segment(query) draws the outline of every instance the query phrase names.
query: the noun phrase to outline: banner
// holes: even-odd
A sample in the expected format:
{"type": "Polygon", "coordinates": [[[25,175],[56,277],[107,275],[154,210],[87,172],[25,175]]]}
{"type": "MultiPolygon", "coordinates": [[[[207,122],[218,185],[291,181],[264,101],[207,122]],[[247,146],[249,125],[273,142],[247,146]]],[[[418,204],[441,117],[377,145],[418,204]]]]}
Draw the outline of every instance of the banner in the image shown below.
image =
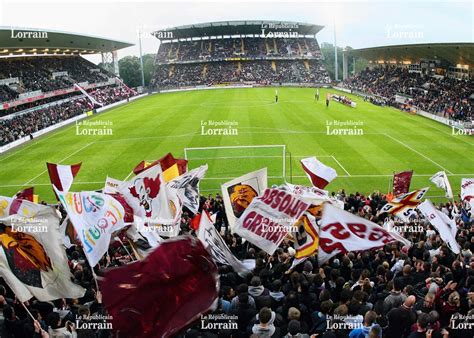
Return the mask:
{"type": "Polygon", "coordinates": [[[231,229],[233,229],[236,221],[242,214],[252,201],[256,197],[262,194],[262,193],[267,187],[267,167],[259,170],[252,172],[232,180],[222,185],[221,188],[227,219],[231,229]]]}
{"type": "Polygon", "coordinates": [[[413,170],[409,171],[405,171],[397,173],[394,174],[393,181],[393,194],[396,196],[401,194],[408,193],[411,182],[411,181],[413,174],[413,170]]]}
{"type": "Polygon", "coordinates": [[[107,176],[103,192],[109,194],[114,194],[119,192],[118,189],[120,185],[124,183],[124,182],[107,176]]]}
{"type": "Polygon", "coordinates": [[[447,176],[445,172],[444,171],[440,171],[432,176],[429,180],[436,185],[439,188],[444,190],[446,198],[452,199],[453,198],[453,194],[451,186],[447,176]]]}
{"type": "Polygon", "coordinates": [[[335,169],[327,166],[318,160],[314,157],[308,157],[310,158],[301,159],[301,162],[303,169],[314,186],[320,189],[324,189],[329,183],[337,177],[337,173],[335,169]]]}
{"type": "Polygon", "coordinates": [[[246,268],[244,264],[237,259],[232,253],[214,226],[206,211],[201,214],[197,236],[204,246],[210,253],[215,262],[226,265],[230,265],[241,277],[245,277],[250,271],[246,268]]]}
{"type": "Polygon", "coordinates": [[[71,282],[72,276],[69,269],[66,253],[61,246],[61,237],[59,231],[59,217],[55,209],[51,207],[32,203],[28,201],[22,201],[22,207],[17,214],[0,216],[0,274],[21,302],[25,302],[34,297],[41,301],[49,301],[61,298],[81,298],[85,292],[83,288],[71,282]]]}
{"type": "Polygon", "coordinates": [[[338,208],[326,202],[324,206],[319,235],[319,241],[318,260],[320,265],[324,263],[332,257],[340,253],[344,253],[352,251],[361,251],[381,247],[388,243],[395,241],[399,241],[406,245],[412,245],[409,241],[394,233],[389,232],[378,225],[365,219],[338,208]]]}
{"type": "Polygon", "coordinates": [[[208,169],[208,165],[206,164],[190,171],[182,175],[171,181],[167,185],[170,190],[175,190],[183,203],[193,214],[198,214],[200,196],[199,191],[199,183],[205,175],[208,169]]]}
{"type": "Polygon", "coordinates": [[[253,199],[250,204],[236,222],[234,232],[268,253],[272,255],[289,232],[293,230],[293,225],[301,216],[308,209],[309,205],[294,195],[278,188],[266,189],[262,195],[253,199]]]}
{"type": "Polygon", "coordinates": [[[119,186],[118,190],[123,195],[125,200],[133,210],[136,222],[140,219],[143,224],[148,225],[169,225],[174,226],[176,216],[180,209],[180,205],[176,205],[176,201],[174,197],[169,194],[162,176],[162,170],[159,165],[155,165],[144,171],[129,181],[125,182],[119,186]]]}
{"type": "Polygon", "coordinates": [[[291,269],[316,253],[319,245],[319,227],[316,220],[316,216],[319,212],[320,206],[312,206],[306,211],[294,225],[294,229],[291,234],[294,240],[294,247],[295,251],[294,259],[292,263],[291,269]]]}
{"type": "Polygon", "coordinates": [[[111,196],[106,194],[94,192],[61,192],[55,188],[57,196],[67,212],[82,244],[84,252],[91,266],[94,267],[108,250],[112,233],[119,230],[125,226],[124,219],[125,212],[123,206],[111,196]]]}
{"type": "Polygon", "coordinates": [[[469,204],[470,204],[471,209],[470,209],[472,214],[474,214],[474,178],[463,178],[461,181],[461,199],[464,203],[469,204]]]}
{"type": "Polygon", "coordinates": [[[456,240],[456,235],[457,231],[456,222],[448,217],[447,215],[440,211],[436,209],[433,205],[430,200],[426,200],[418,206],[418,208],[433,226],[436,228],[444,242],[446,243],[453,253],[458,254],[460,253],[460,248],[456,240]]]}
{"type": "Polygon", "coordinates": [[[416,190],[409,193],[403,194],[391,200],[390,202],[383,206],[379,213],[387,212],[398,217],[405,222],[408,222],[411,216],[416,215],[416,211],[415,210],[418,205],[423,197],[429,189],[428,187],[422,189],[416,190]]]}

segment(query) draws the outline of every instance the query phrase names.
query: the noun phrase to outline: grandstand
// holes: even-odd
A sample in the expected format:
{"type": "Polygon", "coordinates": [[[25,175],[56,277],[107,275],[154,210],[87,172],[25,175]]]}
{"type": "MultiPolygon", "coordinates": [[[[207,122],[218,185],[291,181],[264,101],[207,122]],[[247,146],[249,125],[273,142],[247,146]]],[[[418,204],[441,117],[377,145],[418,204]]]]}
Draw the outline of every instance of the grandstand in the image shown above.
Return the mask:
{"type": "Polygon", "coordinates": [[[421,44],[386,46],[349,50],[344,52],[343,73],[344,81],[341,86],[357,94],[365,96],[376,104],[385,104],[430,117],[430,113],[437,116],[437,120],[447,124],[455,123],[465,129],[474,130],[473,122],[474,118],[474,84],[472,80],[474,76],[474,43],[437,43],[435,44],[421,44]],[[347,66],[349,57],[365,60],[367,68],[349,77],[347,66]]]}
{"type": "Polygon", "coordinates": [[[295,22],[251,21],[225,21],[175,27],[153,33],[161,42],[155,61],[156,67],[152,85],[159,88],[168,88],[190,86],[243,83],[250,84],[288,84],[321,85],[330,83],[329,76],[322,63],[323,57],[315,35],[324,27],[317,25],[295,22]]]}
{"type": "Polygon", "coordinates": [[[124,85],[121,80],[117,78],[118,68],[116,51],[131,46],[132,44],[102,38],[55,31],[46,31],[37,29],[2,27],[0,33],[0,147],[25,138],[31,138],[36,133],[50,126],[79,115],[87,111],[125,99],[135,93],[124,85]],[[103,64],[110,66],[108,70],[99,67],[81,56],[101,53],[103,64]],[[38,38],[27,38],[32,35],[38,38]]]}

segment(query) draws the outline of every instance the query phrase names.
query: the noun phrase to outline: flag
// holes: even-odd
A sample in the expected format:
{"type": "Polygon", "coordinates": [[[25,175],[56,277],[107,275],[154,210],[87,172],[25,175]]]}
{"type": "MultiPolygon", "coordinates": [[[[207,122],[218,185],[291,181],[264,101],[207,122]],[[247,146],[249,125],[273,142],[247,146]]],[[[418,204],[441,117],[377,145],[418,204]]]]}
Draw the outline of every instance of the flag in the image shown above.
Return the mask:
{"type": "Polygon", "coordinates": [[[314,186],[320,189],[324,189],[329,183],[337,177],[337,172],[332,168],[325,165],[314,157],[310,157],[301,160],[301,162],[303,169],[314,186]]]}
{"type": "MultiPolygon", "coordinates": [[[[146,169],[148,169],[159,164],[163,172],[169,169],[176,164],[178,171],[179,175],[178,176],[183,174],[187,171],[187,167],[188,161],[184,159],[180,159],[174,158],[172,154],[168,153],[158,160],[152,162],[142,161],[132,170],[137,175],[144,171],[146,169]]],[[[172,174],[167,174],[170,175],[172,174]]]]}
{"type": "Polygon", "coordinates": [[[292,226],[302,215],[308,209],[309,204],[300,199],[296,196],[278,188],[266,189],[261,196],[255,197],[236,222],[234,232],[268,253],[272,255],[288,233],[292,231],[292,226]]]}
{"type": "Polygon", "coordinates": [[[14,197],[14,198],[19,199],[23,199],[32,202],[34,201],[34,187],[28,187],[30,188],[26,188],[18,192],[14,197]]]}
{"type": "Polygon", "coordinates": [[[388,203],[383,206],[379,213],[387,212],[398,217],[404,221],[404,222],[408,222],[411,216],[416,214],[415,210],[418,205],[423,197],[429,189],[428,187],[421,189],[417,190],[398,196],[393,199],[388,203]]]}
{"type": "Polygon", "coordinates": [[[13,198],[2,196],[0,196],[0,218],[9,216],[10,215],[17,214],[22,205],[25,200],[21,199],[13,198]]]}
{"type": "Polygon", "coordinates": [[[453,198],[453,194],[451,186],[447,176],[445,172],[444,171],[440,171],[432,176],[429,180],[436,185],[439,188],[443,189],[445,193],[445,197],[451,199],[453,198]]]}
{"type": "Polygon", "coordinates": [[[147,169],[151,166],[152,162],[145,161],[141,161],[133,170],[133,173],[136,175],[140,174],[142,172],[146,169],[147,169]]]}
{"type": "Polygon", "coordinates": [[[178,166],[179,165],[175,164],[163,171],[163,175],[165,183],[166,182],[168,182],[172,180],[180,175],[179,171],[178,166]]]}
{"type": "Polygon", "coordinates": [[[346,252],[367,250],[384,246],[386,244],[395,241],[399,241],[406,245],[410,245],[412,243],[395,233],[391,233],[374,223],[343,210],[342,210],[331,204],[325,202],[319,233],[319,239],[318,260],[321,265],[337,254],[346,252]]]}
{"type": "Polygon", "coordinates": [[[471,210],[471,211],[474,215],[474,178],[463,178],[461,181],[461,200],[466,204],[470,204],[471,210]]]}
{"type": "Polygon", "coordinates": [[[116,193],[119,191],[117,190],[120,185],[124,183],[124,182],[107,176],[103,192],[105,193],[112,194],[116,193]]]}
{"type": "Polygon", "coordinates": [[[62,192],[56,189],[56,193],[65,209],[76,231],[81,242],[87,259],[92,268],[96,265],[107,251],[109,246],[112,234],[125,226],[124,219],[125,212],[123,206],[115,199],[111,195],[95,192],[90,192],[86,191],[80,192],[62,192]]]}
{"type": "Polygon", "coordinates": [[[259,196],[267,187],[267,167],[259,170],[249,173],[225,183],[221,187],[225,211],[230,228],[233,229],[237,218],[239,218],[255,197],[259,196]]]}
{"type": "Polygon", "coordinates": [[[217,268],[210,255],[200,241],[190,236],[183,236],[165,241],[142,261],[137,261],[127,265],[107,271],[103,279],[100,283],[100,289],[103,294],[103,301],[108,313],[112,319],[112,326],[115,331],[120,332],[120,336],[148,338],[174,336],[184,328],[204,314],[212,309],[218,298],[219,290],[219,284],[217,268]]]}
{"type": "Polygon", "coordinates": [[[394,174],[393,181],[393,192],[395,196],[409,192],[409,188],[410,186],[413,173],[413,170],[409,171],[405,171],[397,173],[394,174]]]}
{"type": "Polygon", "coordinates": [[[66,216],[66,217],[60,225],[59,230],[62,238],[62,242],[63,244],[66,248],[70,248],[75,245],[80,245],[80,241],[79,240],[76,232],[69,218],[69,216],[66,216]]]}
{"type": "Polygon", "coordinates": [[[72,165],[64,165],[49,163],[47,163],[47,167],[51,182],[55,188],[59,190],[65,192],[69,191],[74,179],[81,167],[81,163],[76,164],[72,165]]]}
{"type": "Polygon", "coordinates": [[[316,222],[316,217],[310,211],[306,211],[298,220],[294,225],[294,230],[292,234],[295,241],[295,258],[309,257],[315,253],[318,247],[318,241],[319,243],[318,234],[319,228],[316,222]]]}
{"type": "Polygon", "coordinates": [[[418,206],[418,208],[432,225],[436,228],[444,242],[446,243],[453,253],[458,254],[460,253],[460,248],[456,240],[456,236],[457,230],[456,222],[441,211],[437,210],[429,200],[426,200],[418,206]]]}
{"type": "Polygon", "coordinates": [[[316,187],[310,187],[299,185],[295,185],[287,182],[281,186],[280,184],[280,188],[291,193],[298,196],[299,198],[312,205],[320,205],[325,202],[329,202],[339,207],[339,208],[344,209],[344,202],[328,195],[328,191],[319,189],[316,187]]]}
{"type": "Polygon", "coordinates": [[[199,190],[199,183],[203,178],[207,171],[208,165],[206,164],[187,172],[171,181],[167,185],[169,189],[177,191],[177,193],[183,203],[192,213],[196,214],[198,213],[200,197],[199,190]]]}
{"type": "Polygon", "coordinates": [[[250,272],[232,253],[214,226],[207,212],[204,211],[201,215],[197,236],[204,246],[210,253],[215,262],[226,265],[230,265],[242,278],[250,272]]]}
{"type": "Polygon", "coordinates": [[[171,205],[170,199],[168,195],[168,191],[162,176],[162,170],[160,166],[152,166],[135,177],[130,180],[125,182],[119,186],[118,191],[123,195],[125,200],[133,210],[135,217],[141,219],[144,224],[156,225],[157,224],[174,224],[177,209],[177,205],[171,205]]]}
{"type": "Polygon", "coordinates": [[[21,206],[15,214],[0,216],[0,274],[22,303],[34,297],[41,301],[49,301],[61,298],[81,298],[85,292],[83,288],[71,282],[72,277],[68,265],[67,257],[64,250],[61,246],[61,237],[59,231],[59,216],[54,208],[22,200],[21,206]]]}

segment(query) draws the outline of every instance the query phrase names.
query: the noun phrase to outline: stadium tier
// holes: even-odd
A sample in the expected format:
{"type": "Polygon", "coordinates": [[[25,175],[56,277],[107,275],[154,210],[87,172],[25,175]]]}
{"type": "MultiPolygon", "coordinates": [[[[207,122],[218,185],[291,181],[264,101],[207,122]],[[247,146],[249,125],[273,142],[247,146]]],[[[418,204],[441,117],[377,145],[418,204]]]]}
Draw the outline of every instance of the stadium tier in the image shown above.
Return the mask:
{"type": "MultiPolygon", "coordinates": [[[[21,39],[12,41],[3,39],[5,45],[0,46],[2,53],[11,51],[9,56],[0,58],[0,146],[10,143],[58,123],[103,106],[126,99],[136,94],[122,83],[115,74],[102,68],[83,58],[80,54],[90,54],[110,51],[128,46],[129,44],[91,37],[59,32],[50,32],[49,46],[41,46],[42,39],[38,42],[25,42],[21,39]],[[76,43],[77,50],[71,50],[69,44],[76,43]],[[81,50],[81,46],[87,47],[89,50],[81,50]],[[112,50],[103,50],[108,47],[112,50]]],[[[10,30],[0,29],[0,37],[10,30]]]]}
{"type": "MultiPolygon", "coordinates": [[[[322,27],[314,25],[288,22],[279,24],[286,27],[293,27],[294,31],[284,34],[273,34],[267,29],[272,25],[265,21],[251,22],[230,22],[220,23],[217,32],[214,23],[172,28],[168,30],[177,39],[163,39],[155,59],[156,70],[152,83],[155,87],[161,88],[238,83],[257,83],[262,84],[281,83],[328,84],[330,80],[329,76],[322,63],[323,57],[317,41],[315,35],[322,27]]],[[[154,36],[159,36],[158,31],[154,36]]]]}

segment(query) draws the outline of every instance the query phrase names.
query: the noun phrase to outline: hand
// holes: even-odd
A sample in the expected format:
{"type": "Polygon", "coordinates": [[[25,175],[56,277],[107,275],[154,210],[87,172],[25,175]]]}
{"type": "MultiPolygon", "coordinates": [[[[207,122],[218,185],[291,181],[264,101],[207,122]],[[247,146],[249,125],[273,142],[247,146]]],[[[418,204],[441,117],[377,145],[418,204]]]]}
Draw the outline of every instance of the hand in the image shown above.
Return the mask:
{"type": "Polygon", "coordinates": [[[99,304],[102,304],[102,293],[99,291],[97,291],[96,294],[96,299],[99,304]]]}
{"type": "Polygon", "coordinates": [[[450,337],[449,336],[449,331],[447,331],[444,327],[441,332],[441,333],[443,337],[444,338],[450,337]]]}
{"type": "Polygon", "coordinates": [[[431,329],[427,330],[426,334],[426,338],[431,338],[432,336],[433,331],[434,330],[431,329]]]}
{"type": "Polygon", "coordinates": [[[34,320],[34,325],[35,333],[40,333],[42,329],[41,330],[41,326],[40,323],[36,320],[34,320]]]}

